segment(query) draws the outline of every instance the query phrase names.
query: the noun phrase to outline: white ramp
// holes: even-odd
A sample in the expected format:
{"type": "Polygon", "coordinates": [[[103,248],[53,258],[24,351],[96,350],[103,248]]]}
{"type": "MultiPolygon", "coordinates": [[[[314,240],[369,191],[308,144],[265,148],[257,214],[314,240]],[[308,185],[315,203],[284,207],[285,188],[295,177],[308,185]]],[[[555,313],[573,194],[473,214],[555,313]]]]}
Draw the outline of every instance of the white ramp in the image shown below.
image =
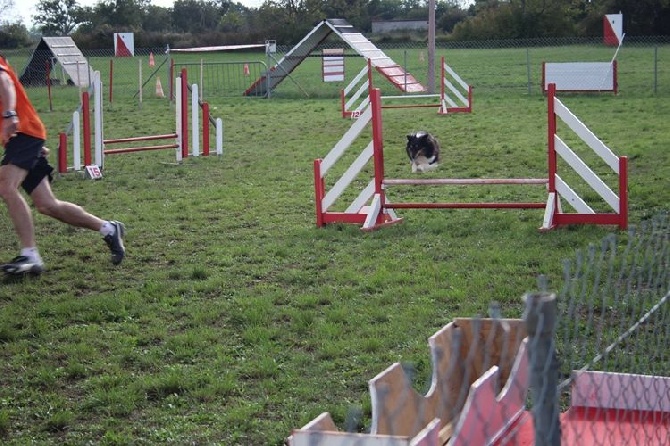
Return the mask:
{"type": "Polygon", "coordinates": [[[355,51],[364,58],[369,59],[374,67],[399,89],[406,92],[421,92],[427,90],[411,74],[407,72],[379,49],[362,34],[344,19],[326,19],[318,24],[274,66],[258,79],[244,92],[244,96],[268,96],[268,91],[272,91],[280,83],[322,42],[331,34],[335,33],[355,51]]]}

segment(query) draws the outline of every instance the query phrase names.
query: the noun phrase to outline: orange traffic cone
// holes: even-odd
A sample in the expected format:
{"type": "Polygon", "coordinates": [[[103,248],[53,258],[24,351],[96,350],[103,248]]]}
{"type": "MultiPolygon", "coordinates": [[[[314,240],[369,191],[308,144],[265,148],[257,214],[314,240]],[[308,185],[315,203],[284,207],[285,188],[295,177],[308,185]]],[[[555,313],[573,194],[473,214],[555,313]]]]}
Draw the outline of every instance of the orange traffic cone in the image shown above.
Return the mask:
{"type": "Polygon", "coordinates": [[[245,76],[249,76],[250,74],[250,72],[248,64],[245,63],[243,69],[244,74],[245,76]]]}
{"type": "Polygon", "coordinates": [[[157,78],[156,86],[156,90],[155,92],[156,96],[160,98],[164,98],[165,96],[160,80],[160,78],[157,78]]]}
{"type": "Polygon", "coordinates": [[[149,59],[149,65],[150,67],[154,67],[155,65],[155,61],[154,56],[152,52],[150,52],[149,59]]]}

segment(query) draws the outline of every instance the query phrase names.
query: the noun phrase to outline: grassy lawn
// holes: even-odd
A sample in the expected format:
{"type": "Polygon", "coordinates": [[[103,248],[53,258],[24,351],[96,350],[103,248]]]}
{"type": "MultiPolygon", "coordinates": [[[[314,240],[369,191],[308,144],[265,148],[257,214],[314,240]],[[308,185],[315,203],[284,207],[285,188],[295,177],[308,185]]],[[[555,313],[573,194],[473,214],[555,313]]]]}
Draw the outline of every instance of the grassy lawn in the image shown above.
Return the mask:
{"type": "MultiPolygon", "coordinates": [[[[39,245],[48,270],[42,277],[0,284],[0,441],[4,444],[165,444],[280,445],[289,434],[326,410],[342,427],[351,407],[363,408],[362,430],[368,428],[370,409],[367,381],[396,361],[414,364],[420,390],[432,372],[426,339],[454,317],[485,314],[491,301],[500,301],[505,317],[520,317],[523,306],[520,295],[535,288],[538,274],[547,274],[551,289],[559,286],[562,261],[590,243],[596,243],[617,228],[586,226],[539,233],[543,210],[402,210],[403,223],[367,234],[348,224],[316,229],[312,161],[327,154],[352,123],[341,118],[337,96],[304,98],[281,94],[284,85],[272,100],[240,98],[209,99],[215,115],[225,120],[224,156],[191,158],[176,166],[171,150],[108,156],[102,181],[93,182],[73,173],[57,177],[52,187],[61,199],[73,201],[104,218],[126,222],[128,257],[120,267],[113,267],[99,234],[71,228],[41,216],[35,216],[39,245]]],[[[405,133],[421,129],[434,133],[443,145],[444,160],[434,177],[546,177],[546,102],[543,96],[484,89],[476,92],[474,114],[438,116],[433,109],[384,110],[384,131],[388,177],[411,176],[404,152],[405,133]]],[[[628,90],[623,78],[620,95],[565,95],[561,100],[617,154],[630,157],[630,224],[640,223],[668,206],[670,165],[667,96],[628,90]]],[[[105,105],[105,138],[164,133],[174,128],[174,111],[166,101],[148,97],[140,106],[126,97],[105,105]]],[[[391,200],[544,201],[547,193],[539,186],[409,187],[388,192],[391,200]]],[[[76,104],[76,92],[59,87],[51,112],[43,89],[30,90],[50,131],[49,144],[55,148],[58,132],[66,128],[76,104]]],[[[9,260],[18,250],[4,206],[0,211],[0,253],[9,260]]],[[[313,72],[296,70],[295,77],[314,92],[324,85],[318,81],[318,60],[311,61],[313,72]]],[[[461,72],[475,86],[478,80],[461,72]]]]}

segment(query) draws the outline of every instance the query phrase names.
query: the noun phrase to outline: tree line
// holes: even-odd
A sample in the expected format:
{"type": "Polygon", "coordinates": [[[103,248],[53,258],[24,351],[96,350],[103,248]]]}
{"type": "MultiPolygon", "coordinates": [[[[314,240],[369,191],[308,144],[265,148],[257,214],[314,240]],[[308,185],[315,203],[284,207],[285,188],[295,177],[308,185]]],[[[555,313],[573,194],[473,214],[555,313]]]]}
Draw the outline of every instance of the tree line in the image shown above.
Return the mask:
{"type": "MultiPolygon", "coordinates": [[[[370,33],[373,20],[427,20],[429,3],[424,0],[266,0],[259,8],[250,8],[231,0],[176,0],[171,8],[153,5],[150,0],[99,0],[94,6],[83,6],[76,0],[39,0],[33,18],[35,27],[29,31],[22,22],[11,23],[5,20],[0,26],[0,48],[10,48],[29,44],[31,35],[57,36],[72,35],[81,48],[101,49],[113,46],[113,32],[134,32],[136,47],[181,47],[262,42],[274,39],[279,45],[293,45],[303,38],[315,24],[325,18],[345,18],[363,33],[370,33]]],[[[438,39],[459,41],[474,40],[522,39],[550,37],[594,37],[602,35],[603,15],[622,12],[625,32],[633,36],[670,36],[670,0],[435,0],[436,34],[438,39]]],[[[13,0],[0,0],[0,18],[13,7],[13,0]]],[[[399,33],[395,38],[425,40],[425,34],[399,33]]]]}

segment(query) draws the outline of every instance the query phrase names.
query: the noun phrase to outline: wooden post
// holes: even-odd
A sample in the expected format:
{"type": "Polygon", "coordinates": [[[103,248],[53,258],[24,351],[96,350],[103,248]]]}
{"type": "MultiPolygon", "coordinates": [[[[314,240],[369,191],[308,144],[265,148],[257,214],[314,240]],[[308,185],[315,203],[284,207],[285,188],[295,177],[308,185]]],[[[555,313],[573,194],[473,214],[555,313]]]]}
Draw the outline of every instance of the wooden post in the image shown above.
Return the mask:
{"type": "Polygon", "coordinates": [[[49,59],[45,60],[46,68],[46,79],[45,79],[47,87],[49,104],[49,108],[52,113],[53,111],[52,99],[51,82],[50,74],[51,70],[51,64],[49,59]]]}
{"type": "Polygon", "coordinates": [[[429,94],[435,94],[435,19],[435,0],[429,0],[428,5],[429,9],[428,20],[428,46],[427,50],[428,54],[428,86],[427,86],[429,94]]]}
{"type": "Polygon", "coordinates": [[[546,292],[525,294],[524,298],[526,305],[524,317],[528,336],[528,359],[530,371],[529,381],[533,403],[532,411],[535,429],[535,446],[561,446],[561,430],[559,416],[558,393],[558,382],[559,364],[555,349],[555,336],[557,313],[557,299],[555,294],[546,292]]]}
{"type": "Polygon", "coordinates": [[[112,103],[113,99],[113,59],[110,59],[109,74],[109,100],[110,104],[112,103]]]}

